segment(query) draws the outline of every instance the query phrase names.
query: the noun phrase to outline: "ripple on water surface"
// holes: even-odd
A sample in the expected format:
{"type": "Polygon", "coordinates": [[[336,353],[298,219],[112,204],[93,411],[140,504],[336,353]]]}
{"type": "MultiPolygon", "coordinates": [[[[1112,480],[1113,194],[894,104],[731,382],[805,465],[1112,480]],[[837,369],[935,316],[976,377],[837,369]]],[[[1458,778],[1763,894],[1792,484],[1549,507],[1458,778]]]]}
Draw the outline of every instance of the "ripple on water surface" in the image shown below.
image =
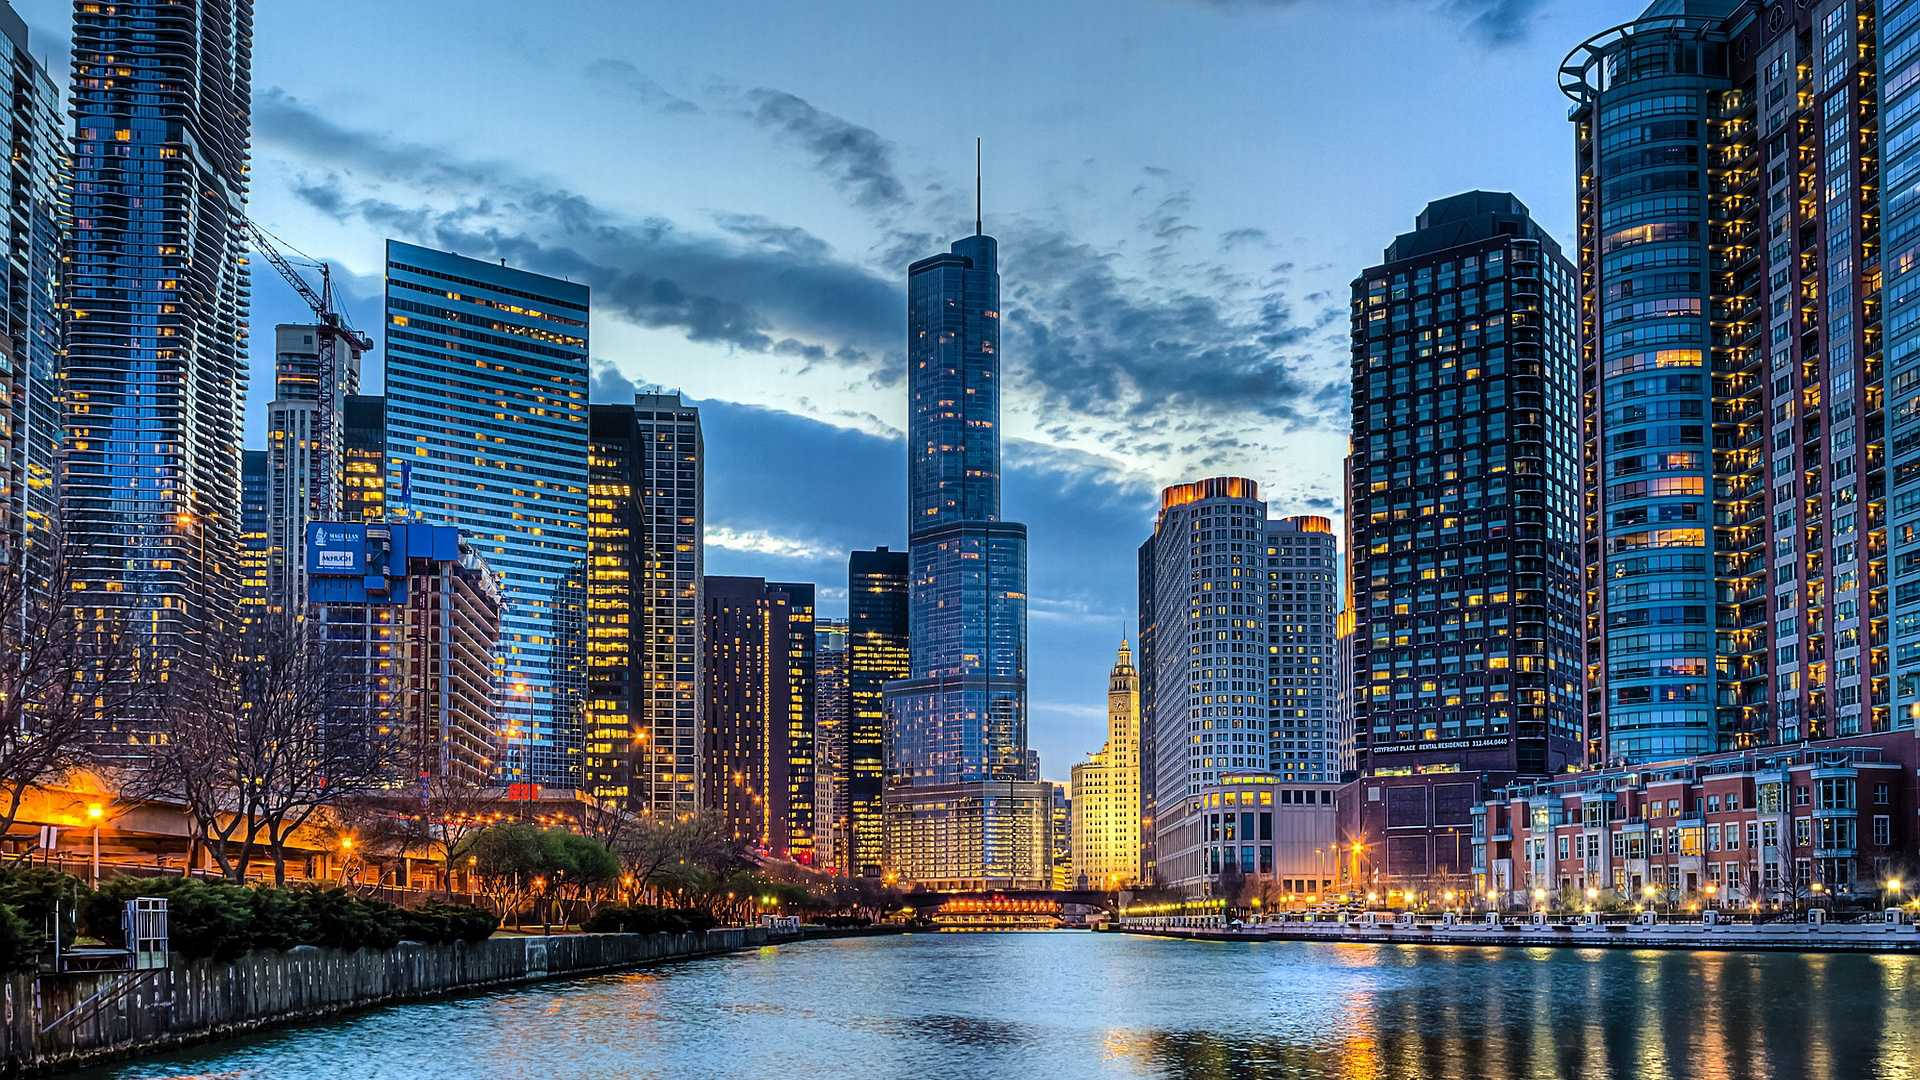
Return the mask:
{"type": "Polygon", "coordinates": [[[1059,932],[1040,934],[934,935],[804,943],[670,965],[650,970],[378,1011],[88,1074],[94,1078],[470,1077],[927,1078],[1015,1077],[1050,1080],[1097,1076],[1297,1080],[1413,1080],[1417,1078],[1920,1077],[1920,957],[1842,956],[1354,945],[1205,943],[1059,932]]]}

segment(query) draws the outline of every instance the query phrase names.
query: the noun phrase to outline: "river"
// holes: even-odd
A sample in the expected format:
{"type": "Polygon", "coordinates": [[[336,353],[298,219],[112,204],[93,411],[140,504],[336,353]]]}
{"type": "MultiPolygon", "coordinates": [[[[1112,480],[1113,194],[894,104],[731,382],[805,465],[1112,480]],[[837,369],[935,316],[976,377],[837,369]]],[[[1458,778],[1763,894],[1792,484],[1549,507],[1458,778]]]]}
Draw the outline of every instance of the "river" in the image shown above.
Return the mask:
{"type": "Polygon", "coordinates": [[[1022,1077],[1043,1080],[1104,1076],[1281,1080],[1518,1077],[1920,1077],[1920,957],[1282,943],[1208,943],[1053,931],[1023,934],[929,935],[799,943],[608,976],[371,1012],[88,1073],[93,1078],[475,1077],[924,1078],[1022,1077]]]}

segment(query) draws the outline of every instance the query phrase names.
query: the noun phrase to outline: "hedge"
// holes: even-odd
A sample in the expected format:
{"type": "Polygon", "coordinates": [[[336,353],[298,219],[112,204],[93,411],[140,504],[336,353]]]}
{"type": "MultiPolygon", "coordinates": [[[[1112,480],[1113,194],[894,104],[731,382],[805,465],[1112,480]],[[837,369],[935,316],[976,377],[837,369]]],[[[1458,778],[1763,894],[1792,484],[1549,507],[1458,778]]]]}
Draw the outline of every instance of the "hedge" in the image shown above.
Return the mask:
{"type": "Polygon", "coordinates": [[[647,905],[609,906],[602,908],[582,923],[582,930],[595,933],[641,933],[706,931],[718,924],[712,915],[699,910],[669,908],[647,905]]]}
{"type": "MultiPolygon", "coordinates": [[[[338,887],[247,887],[226,882],[177,877],[113,877],[92,891],[74,877],[34,867],[0,872],[0,971],[29,969],[45,947],[43,925],[56,897],[68,911],[77,911],[79,932],[118,945],[124,944],[122,916],[127,899],[158,896],[168,900],[170,949],[183,959],[233,959],[253,949],[284,950],[302,944],[348,949],[388,949],[403,939],[435,944],[484,940],[497,928],[497,918],[482,909],[433,901],[413,910],[365,898],[338,887]]],[[[72,924],[63,924],[64,935],[71,940],[72,924]]]]}

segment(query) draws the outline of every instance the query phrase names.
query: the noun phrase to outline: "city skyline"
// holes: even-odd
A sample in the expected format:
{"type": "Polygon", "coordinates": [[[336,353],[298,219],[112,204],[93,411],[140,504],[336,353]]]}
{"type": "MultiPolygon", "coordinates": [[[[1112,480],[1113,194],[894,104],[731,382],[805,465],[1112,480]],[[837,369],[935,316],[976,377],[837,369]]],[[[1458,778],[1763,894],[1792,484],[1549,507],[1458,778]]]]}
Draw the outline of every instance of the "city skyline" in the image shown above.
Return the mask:
{"type": "MultiPolygon", "coordinates": [[[[357,325],[378,332],[381,243],[387,237],[448,248],[445,236],[328,217],[301,195],[324,199],[330,174],[378,177],[380,148],[482,146],[497,121],[460,102],[477,69],[533,63],[562,72],[552,86],[528,86],[529,159],[628,228],[670,222],[661,278],[732,301],[710,271],[763,272],[780,242],[806,281],[858,287],[843,332],[882,369],[897,359],[900,266],[879,216],[947,237],[971,227],[965,143],[985,134],[988,229],[1002,238],[1010,288],[1041,289],[1044,276],[1114,264],[1115,282],[1091,281],[1174,340],[1207,346],[1264,323],[1243,303],[1192,329],[1138,281],[1164,275],[1190,295],[1210,292],[1204,263],[1259,275],[1277,262],[1293,262],[1291,330],[1315,307],[1343,309],[1346,282],[1414,208],[1447,191],[1512,184],[1563,244],[1571,240],[1571,156],[1552,68],[1571,43],[1638,12],[1638,5],[1533,5],[1519,41],[1470,20],[1492,4],[1443,16],[1439,4],[1293,5],[1267,11],[1152,0],[1112,20],[1084,20],[1066,4],[1036,24],[1033,42],[1002,41],[1011,72],[981,113],[918,129],[904,102],[905,70],[853,78],[852,54],[884,53],[912,39],[910,21],[885,14],[840,44],[778,9],[740,15],[766,31],[751,57],[732,48],[717,15],[676,13],[673,30],[690,44],[683,59],[604,11],[607,58],[560,49],[557,32],[589,16],[562,8],[543,27],[457,32],[459,69],[435,67],[389,85],[350,78],[317,58],[316,37],[390,69],[452,62],[399,56],[361,32],[352,5],[319,27],[289,7],[258,11],[254,216],[311,253],[335,261],[346,309],[357,325]],[[1334,45],[1357,33],[1432,54],[1417,78],[1381,59],[1352,81],[1378,83],[1317,120],[1287,104],[1333,80],[1334,45]],[[1375,138],[1432,149],[1445,116],[1471,107],[1493,110],[1502,140],[1418,170],[1375,170],[1362,161],[1375,138]],[[1157,75],[1113,110],[1091,101],[1075,72],[1124,49],[1157,75]],[[860,185],[853,155],[823,161],[812,136],[843,131],[883,162],[901,195],[882,216],[859,205],[894,190],[885,182],[860,185]],[[666,149],[638,171],[614,168],[595,128],[610,119],[666,149]],[[1161,52],[1283,56],[1286,61],[1176,74],[1161,52]],[[1252,110],[1265,142],[1223,150],[1226,119],[1252,110]],[[1338,222],[1278,210],[1282,203],[1343,205],[1338,222]],[[290,140],[306,137],[317,154],[338,153],[338,169],[295,152],[290,140]],[[1073,64],[1057,72],[1037,56],[1070,43],[1073,64]],[[1220,255],[1226,233],[1263,227],[1273,247],[1242,234],[1220,255]],[[1176,250],[1157,265],[1147,252],[1165,242],[1176,250]],[[296,127],[324,114],[327,130],[296,127]],[[776,183],[747,184],[757,169],[776,183]]],[[[1131,540],[1151,522],[1158,487],[1227,471],[1249,475],[1274,499],[1274,513],[1338,514],[1341,417],[1302,427],[1243,409],[1189,409],[1234,460],[1139,465],[1114,433],[1123,421],[1068,400],[1050,403],[1106,438],[1093,450],[1040,428],[1027,329],[1010,325],[1006,515],[1033,528],[1031,739],[1055,779],[1102,740],[1104,690],[1113,637],[1132,623],[1131,540]],[[1101,539],[1091,546],[1065,542],[1069,526],[1101,539]]],[[[595,321],[595,361],[620,361],[630,382],[679,385],[701,403],[713,448],[713,490],[708,571],[820,583],[822,614],[844,614],[844,552],[884,544],[904,549],[897,511],[806,463],[845,459],[880,490],[898,490],[904,410],[898,386],[869,386],[856,369],[761,352],[666,322],[649,329],[604,304],[595,321]]],[[[67,3],[24,0],[35,48],[64,87],[67,3]]],[[[1342,382],[1345,320],[1334,317],[1304,346],[1252,357],[1298,353],[1314,358],[1316,388],[1342,382]]],[[[257,259],[255,326],[311,319],[257,259]]],[[[262,446],[272,335],[254,335],[249,446],[262,446]]],[[[1118,347],[1093,326],[1055,322],[1084,357],[1107,357],[1118,347]]],[[[437,17],[433,3],[391,13],[394,44],[437,17]]],[[[472,191],[501,197],[525,168],[473,178],[472,191]]],[[[594,401],[631,401],[618,379],[600,378],[594,401]]],[[[1042,319],[1041,295],[1010,297],[1008,307],[1042,319]]],[[[565,274],[570,269],[512,252],[515,266],[565,274]]],[[[450,249],[485,257],[483,228],[450,249]]],[[[823,344],[827,330],[768,335],[823,344]]],[[[375,349],[367,381],[377,391],[384,348],[375,349]]],[[[1243,397],[1291,395],[1285,379],[1243,397]]],[[[446,176],[420,197],[442,206],[446,176]]]]}

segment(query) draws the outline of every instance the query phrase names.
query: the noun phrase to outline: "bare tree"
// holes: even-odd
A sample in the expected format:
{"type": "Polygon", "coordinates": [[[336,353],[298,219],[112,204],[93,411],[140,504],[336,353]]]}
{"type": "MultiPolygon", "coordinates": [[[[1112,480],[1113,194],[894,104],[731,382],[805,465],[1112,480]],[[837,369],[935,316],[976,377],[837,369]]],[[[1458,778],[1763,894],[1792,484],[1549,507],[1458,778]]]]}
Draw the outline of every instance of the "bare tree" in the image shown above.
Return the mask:
{"type": "Polygon", "coordinates": [[[142,790],[182,798],[225,875],[244,880],[262,844],[273,863],[275,883],[285,883],[286,848],[293,835],[323,808],[391,788],[397,777],[400,739],[393,729],[368,718],[363,705],[366,692],[348,663],[295,618],[268,619],[246,630],[217,633],[200,666],[170,678],[165,714],[168,739],[141,766],[138,782],[142,790]],[[238,839],[237,855],[226,849],[238,839]]]}
{"type": "Polygon", "coordinates": [[[0,836],[12,826],[28,788],[94,764],[101,733],[127,719],[141,707],[146,687],[133,643],[118,609],[90,609],[79,604],[74,565],[57,538],[44,538],[32,551],[0,553],[0,836]]]}

